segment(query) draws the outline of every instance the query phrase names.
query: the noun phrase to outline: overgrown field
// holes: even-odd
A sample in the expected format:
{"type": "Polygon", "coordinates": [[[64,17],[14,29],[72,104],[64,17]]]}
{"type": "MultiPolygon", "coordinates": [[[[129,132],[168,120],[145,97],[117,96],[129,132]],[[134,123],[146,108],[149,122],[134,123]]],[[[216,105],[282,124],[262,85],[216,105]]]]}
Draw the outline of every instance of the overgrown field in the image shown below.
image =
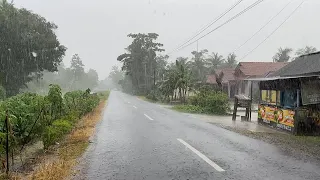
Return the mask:
{"type": "MultiPolygon", "coordinates": [[[[15,156],[19,156],[26,146],[35,142],[42,141],[44,146],[44,151],[64,138],[66,134],[70,133],[81,118],[94,110],[99,104],[101,99],[109,94],[92,94],[89,89],[85,91],[73,91],[62,95],[61,88],[57,85],[50,85],[50,89],[47,95],[43,96],[32,93],[26,93],[17,95],[0,102],[0,157],[3,162],[6,160],[6,136],[8,131],[9,139],[10,166],[14,163],[13,160],[15,156]],[[8,125],[7,127],[5,121],[7,117],[8,121],[8,125]]],[[[6,164],[2,162],[1,169],[4,171],[6,164]]]]}

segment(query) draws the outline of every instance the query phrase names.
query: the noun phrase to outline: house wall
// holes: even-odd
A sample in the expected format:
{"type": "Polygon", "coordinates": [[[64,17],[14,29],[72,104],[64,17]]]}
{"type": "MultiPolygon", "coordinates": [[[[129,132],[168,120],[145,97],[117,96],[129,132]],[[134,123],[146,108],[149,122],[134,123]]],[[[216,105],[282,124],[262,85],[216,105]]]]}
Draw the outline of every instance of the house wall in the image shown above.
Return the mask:
{"type": "Polygon", "coordinates": [[[260,82],[256,81],[240,80],[238,82],[237,80],[237,85],[235,87],[236,91],[235,94],[242,94],[248,97],[251,97],[251,82],[252,84],[252,93],[253,99],[256,99],[256,96],[259,96],[259,83],[260,82]]]}

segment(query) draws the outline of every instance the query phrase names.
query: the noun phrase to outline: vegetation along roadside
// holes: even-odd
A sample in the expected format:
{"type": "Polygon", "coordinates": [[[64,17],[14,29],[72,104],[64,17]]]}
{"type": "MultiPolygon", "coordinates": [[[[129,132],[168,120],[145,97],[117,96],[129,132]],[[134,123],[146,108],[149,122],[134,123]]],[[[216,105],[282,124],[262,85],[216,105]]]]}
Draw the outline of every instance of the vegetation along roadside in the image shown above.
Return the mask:
{"type": "MultiPolygon", "coordinates": [[[[101,112],[110,92],[100,93],[91,93],[90,89],[83,91],[76,91],[68,92],[62,96],[61,89],[58,85],[50,85],[48,96],[43,96],[32,93],[25,93],[14,96],[0,103],[1,121],[8,119],[8,128],[2,128],[1,131],[1,158],[3,162],[6,160],[6,143],[5,139],[8,129],[9,147],[9,167],[10,169],[9,178],[14,179],[62,179],[68,176],[72,171],[72,167],[76,164],[76,160],[85,150],[88,144],[89,137],[93,134],[95,125],[101,118],[101,112]],[[23,158],[23,152],[34,144],[42,144],[42,147],[29,158],[23,158]]],[[[6,178],[5,173],[6,163],[1,163],[4,165],[1,168],[3,173],[2,178],[6,178]]]]}

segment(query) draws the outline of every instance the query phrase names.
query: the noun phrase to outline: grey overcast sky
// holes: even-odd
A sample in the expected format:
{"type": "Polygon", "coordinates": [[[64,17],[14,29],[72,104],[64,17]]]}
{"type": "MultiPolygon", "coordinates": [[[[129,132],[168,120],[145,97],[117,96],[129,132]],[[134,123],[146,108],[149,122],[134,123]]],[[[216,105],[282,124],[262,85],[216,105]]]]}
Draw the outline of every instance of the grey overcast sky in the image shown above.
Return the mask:
{"type": "MultiPolygon", "coordinates": [[[[131,40],[126,35],[130,33],[143,33],[154,32],[160,35],[158,41],[163,44],[168,53],[175,48],[204,26],[208,24],[238,0],[14,0],[15,6],[27,8],[45,17],[47,20],[55,22],[59,27],[57,34],[60,40],[68,49],[64,61],[67,66],[73,53],[77,53],[81,56],[86,67],[96,69],[101,79],[107,77],[112,66],[120,64],[116,61],[117,56],[124,52],[124,48],[130,44],[131,40]]],[[[279,47],[289,47],[295,49],[310,45],[320,49],[320,40],[319,36],[320,28],[319,20],[320,14],[320,0],[306,0],[296,13],[269,39],[256,50],[241,61],[272,61],[272,57],[279,47]]],[[[225,56],[245,41],[291,0],[266,0],[245,14],[199,41],[199,49],[207,49],[211,52],[217,52],[225,56]]],[[[252,40],[235,53],[240,58],[246,54],[258,44],[284,20],[303,0],[292,0],[293,2],[271,23],[252,40]]],[[[208,31],[216,27],[257,0],[244,0],[240,5],[211,27],[208,31]]],[[[190,56],[190,52],[196,49],[196,43],[171,55],[171,61],[179,56],[190,56]]]]}

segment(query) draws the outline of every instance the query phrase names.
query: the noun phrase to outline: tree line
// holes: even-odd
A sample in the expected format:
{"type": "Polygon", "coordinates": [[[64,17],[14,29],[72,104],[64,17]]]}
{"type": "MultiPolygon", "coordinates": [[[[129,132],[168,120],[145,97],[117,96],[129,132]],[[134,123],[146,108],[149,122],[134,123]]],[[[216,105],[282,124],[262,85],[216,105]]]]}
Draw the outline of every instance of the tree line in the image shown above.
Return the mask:
{"type": "MultiPolygon", "coordinates": [[[[287,62],[291,60],[293,60],[295,59],[291,57],[291,52],[292,54],[293,50],[292,48],[281,48],[281,46],[278,50],[278,51],[273,57],[273,62],[287,62]]],[[[306,46],[306,47],[298,49],[295,53],[296,56],[300,56],[312,53],[317,52],[317,49],[315,47],[311,46],[306,46]]]]}
{"type": "Polygon", "coordinates": [[[175,62],[169,62],[169,56],[160,54],[164,51],[163,44],[157,42],[158,34],[154,33],[144,34],[130,34],[127,36],[133,39],[132,43],[125,49],[127,52],[118,56],[117,60],[123,63],[122,70],[125,75],[121,79],[121,72],[115,67],[111,72],[109,77],[121,84],[123,88],[135,94],[146,95],[155,90],[156,89],[164,89],[166,94],[170,92],[172,94],[174,89],[178,89],[180,93],[181,99],[186,93],[187,89],[196,83],[201,82],[205,82],[207,74],[215,74],[216,69],[221,68],[234,68],[237,63],[235,53],[230,53],[225,59],[222,55],[213,52],[211,53],[205,49],[191,52],[191,58],[185,57],[178,57],[175,62]]]}
{"type": "MultiPolygon", "coordinates": [[[[217,74],[217,69],[228,68],[235,68],[237,65],[237,57],[234,53],[230,53],[226,58],[216,52],[210,52],[206,49],[191,52],[191,57],[178,57],[173,63],[171,58],[169,62],[169,56],[161,54],[165,51],[163,48],[163,44],[157,42],[159,35],[155,33],[139,34],[129,34],[128,37],[132,38],[132,43],[125,49],[126,53],[120,55],[117,59],[118,61],[122,62],[122,68],[113,67],[112,71],[109,76],[115,84],[119,84],[126,91],[137,95],[160,94],[166,99],[177,99],[172,96],[177,96],[181,101],[185,100],[185,97],[188,91],[194,89],[199,89],[199,85],[205,84],[207,75],[211,74],[215,75],[218,86],[221,86],[223,76],[225,75],[223,73],[217,74]]],[[[277,53],[273,57],[273,62],[287,62],[294,59],[289,55],[294,50],[290,48],[279,48],[277,53]]],[[[298,56],[311,53],[318,51],[315,47],[307,46],[304,48],[298,49],[294,55],[298,56]]]]}
{"type": "MultiPolygon", "coordinates": [[[[83,65],[79,64],[70,65],[72,67],[64,69],[61,65],[67,48],[60,43],[55,33],[58,27],[56,24],[47,20],[43,17],[24,8],[16,8],[13,4],[4,0],[0,2],[0,53],[0,86],[1,84],[0,92],[6,94],[6,96],[12,96],[19,93],[30,86],[34,85],[33,81],[40,80],[44,77],[48,77],[48,79],[56,78],[55,72],[60,70],[66,72],[59,72],[59,74],[66,73],[65,77],[73,77],[77,79],[70,80],[64,84],[70,84],[70,82],[80,80],[79,76],[83,73],[83,65]]],[[[89,73],[96,77],[96,72],[90,71],[89,73]]],[[[74,85],[71,89],[76,89],[78,85],[74,85]]],[[[30,87],[34,89],[36,87],[30,87]]]]}
{"type": "Polygon", "coordinates": [[[86,72],[84,68],[84,65],[79,55],[73,55],[70,63],[70,67],[65,67],[62,62],[58,67],[58,72],[52,72],[44,71],[43,76],[39,79],[35,79],[32,81],[27,83],[27,88],[23,89],[23,91],[30,92],[34,92],[40,94],[46,94],[49,90],[49,84],[56,84],[60,86],[63,92],[73,91],[78,90],[84,90],[88,88],[92,88],[96,87],[99,83],[99,79],[98,74],[94,69],[90,69],[86,72]]]}

